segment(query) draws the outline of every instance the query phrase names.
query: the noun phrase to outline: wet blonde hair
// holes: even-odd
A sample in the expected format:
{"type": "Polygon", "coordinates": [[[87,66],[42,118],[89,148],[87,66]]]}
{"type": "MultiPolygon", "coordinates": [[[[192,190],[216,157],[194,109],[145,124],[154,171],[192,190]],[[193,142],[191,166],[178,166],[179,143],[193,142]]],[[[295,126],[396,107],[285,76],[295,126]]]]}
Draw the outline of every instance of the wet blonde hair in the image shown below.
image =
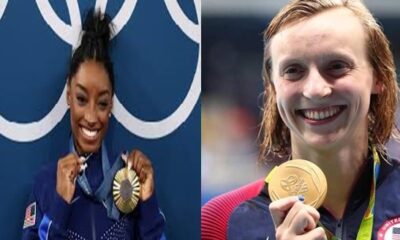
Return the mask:
{"type": "Polygon", "coordinates": [[[380,26],[371,13],[360,0],[294,0],[284,7],[273,19],[263,35],[264,41],[264,56],[262,74],[264,80],[265,96],[263,113],[260,134],[261,145],[260,160],[264,161],[268,159],[285,158],[290,154],[290,134],[289,130],[282,120],[277,109],[276,94],[271,77],[271,61],[270,48],[269,44],[272,38],[287,25],[304,20],[324,11],[334,8],[346,8],[353,12],[354,14],[361,22],[367,35],[367,43],[368,59],[373,69],[376,79],[383,86],[380,95],[372,94],[368,116],[368,121],[369,141],[377,146],[380,152],[384,151],[384,144],[388,141],[392,134],[397,134],[398,130],[395,126],[395,113],[397,101],[398,86],[396,80],[395,66],[392,53],[389,47],[389,43],[380,26]]]}

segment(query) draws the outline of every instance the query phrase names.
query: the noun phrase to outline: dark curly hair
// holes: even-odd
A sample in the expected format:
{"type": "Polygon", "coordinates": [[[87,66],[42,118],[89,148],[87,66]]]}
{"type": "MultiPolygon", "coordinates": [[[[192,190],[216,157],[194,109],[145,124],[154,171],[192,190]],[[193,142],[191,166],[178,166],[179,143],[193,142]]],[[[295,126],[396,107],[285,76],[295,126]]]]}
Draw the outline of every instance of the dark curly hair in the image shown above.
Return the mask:
{"type": "Polygon", "coordinates": [[[68,84],[70,84],[71,80],[75,75],[79,69],[80,65],[87,60],[95,60],[103,65],[108,75],[112,89],[112,95],[114,92],[114,75],[113,64],[110,58],[110,54],[109,52],[111,35],[113,34],[114,30],[111,19],[108,15],[92,9],[86,15],[81,34],[82,37],[80,45],[74,50],[69,65],[69,69],[67,77],[68,79],[68,84]]]}

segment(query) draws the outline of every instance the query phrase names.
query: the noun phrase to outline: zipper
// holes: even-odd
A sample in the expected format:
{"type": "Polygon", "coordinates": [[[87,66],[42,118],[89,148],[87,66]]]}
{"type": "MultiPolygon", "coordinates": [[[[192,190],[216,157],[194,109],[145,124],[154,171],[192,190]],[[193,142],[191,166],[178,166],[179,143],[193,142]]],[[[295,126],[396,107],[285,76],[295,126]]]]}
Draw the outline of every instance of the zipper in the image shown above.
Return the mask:
{"type": "Polygon", "coordinates": [[[90,214],[91,218],[90,222],[91,220],[92,234],[92,239],[95,240],[96,240],[96,230],[95,221],[94,210],[95,212],[93,204],[90,204],[90,214]]]}
{"type": "Polygon", "coordinates": [[[344,240],[343,237],[343,222],[342,220],[338,220],[336,224],[335,235],[334,239],[337,240],[344,240]]]}

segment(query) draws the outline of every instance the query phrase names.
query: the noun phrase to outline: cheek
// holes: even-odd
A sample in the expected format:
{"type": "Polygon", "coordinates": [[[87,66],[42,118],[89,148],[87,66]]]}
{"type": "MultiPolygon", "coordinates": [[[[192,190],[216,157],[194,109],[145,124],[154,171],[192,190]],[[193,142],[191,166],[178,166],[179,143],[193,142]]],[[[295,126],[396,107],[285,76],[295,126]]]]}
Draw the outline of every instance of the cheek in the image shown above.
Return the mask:
{"type": "Polygon", "coordinates": [[[294,112],[296,108],[302,100],[302,93],[301,91],[302,87],[301,82],[285,82],[278,85],[277,84],[276,98],[278,110],[281,117],[286,126],[290,127],[290,126],[295,124],[295,117],[294,112]]]}
{"type": "Polygon", "coordinates": [[[341,79],[337,82],[336,87],[341,89],[341,90],[349,92],[354,94],[355,95],[363,95],[363,96],[372,94],[374,90],[374,79],[372,73],[373,72],[366,72],[361,70],[355,72],[347,77],[341,79]]]}
{"type": "Polygon", "coordinates": [[[73,103],[70,107],[70,111],[71,123],[73,126],[77,124],[77,123],[83,116],[84,115],[83,110],[82,108],[73,103]]]}
{"type": "Polygon", "coordinates": [[[74,136],[79,136],[79,123],[81,118],[80,115],[81,115],[80,111],[75,108],[71,105],[70,112],[70,118],[71,130],[74,136]]]}
{"type": "Polygon", "coordinates": [[[353,79],[350,81],[344,82],[335,86],[336,93],[339,93],[341,98],[348,102],[351,109],[350,113],[352,117],[361,118],[366,118],[368,114],[369,109],[372,90],[372,84],[365,82],[360,82],[356,83],[357,79],[353,79]]]}
{"type": "Polygon", "coordinates": [[[346,95],[353,99],[355,101],[361,101],[365,102],[365,101],[369,102],[370,97],[372,93],[372,85],[370,84],[365,84],[355,83],[356,80],[352,81],[351,81],[340,84],[337,84],[336,89],[337,91],[346,95]]]}
{"type": "Polygon", "coordinates": [[[276,102],[279,114],[287,126],[287,118],[290,113],[291,105],[291,96],[292,96],[290,91],[284,87],[282,86],[278,86],[276,93],[276,102]]]}
{"type": "Polygon", "coordinates": [[[107,112],[100,112],[98,116],[99,120],[105,129],[108,127],[109,119],[110,119],[109,117],[109,113],[107,112]]]}
{"type": "Polygon", "coordinates": [[[290,107],[287,105],[292,105],[299,97],[301,95],[300,88],[299,84],[293,83],[281,83],[276,85],[277,86],[276,91],[276,97],[278,106],[285,107],[283,108],[290,107]]]}

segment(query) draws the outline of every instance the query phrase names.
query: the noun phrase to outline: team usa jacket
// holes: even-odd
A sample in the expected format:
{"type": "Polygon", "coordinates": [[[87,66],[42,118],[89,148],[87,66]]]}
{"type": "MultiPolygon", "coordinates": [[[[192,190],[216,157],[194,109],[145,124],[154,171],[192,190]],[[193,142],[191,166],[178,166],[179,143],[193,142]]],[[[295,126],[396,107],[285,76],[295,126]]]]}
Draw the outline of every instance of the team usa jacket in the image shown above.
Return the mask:
{"type": "MultiPolygon", "coordinates": [[[[163,238],[163,234],[165,222],[164,216],[159,209],[155,194],[147,200],[143,202],[139,202],[133,213],[127,214],[120,214],[116,220],[109,217],[108,212],[107,205],[103,202],[98,201],[95,197],[87,195],[83,190],[80,185],[76,183],[75,193],[70,205],[62,199],[56,191],[56,182],[57,162],[55,161],[40,171],[35,180],[32,193],[26,210],[23,231],[23,235],[22,239],[26,240],[31,239],[73,239],[81,240],[88,239],[159,239],[163,238]]],[[[88,166],[85,172],[89,183],[92,189],[98,189],[103,180],[103,176],[101,150],[99,153],[93,154],[88,161],[88,166]]],[[[116,158],[109,158],[112,165],[116,158]]],[[[59,157],[67,156],[68,151],[59,157]]]]}
{"type": "MultiPolygon", "coordinates": [[[[400,167],[399,162],[394,160],[384,161],[381,156],[381,164],[376,189],[376,196],[372,237],[373,240],[400,239],[400,167]]],[[[231,214],[228,224],[227,235],[229,240],[275,240],[275,230],[273,222],[269,212],[269,205],[271,201],[268,195],[268,187],[266,184],[260,194],[252,199],[242,203],[231,214]]],[[[364,170],[354,188],[342,219],[338,220],[333,217],[325,208],[321,207],[318,210],[320,214],[320,223],[339,239],[344,240],[355,240],[370,198],[371,186],[373,178],[373,161],[371,156],[364,170]]]]}

